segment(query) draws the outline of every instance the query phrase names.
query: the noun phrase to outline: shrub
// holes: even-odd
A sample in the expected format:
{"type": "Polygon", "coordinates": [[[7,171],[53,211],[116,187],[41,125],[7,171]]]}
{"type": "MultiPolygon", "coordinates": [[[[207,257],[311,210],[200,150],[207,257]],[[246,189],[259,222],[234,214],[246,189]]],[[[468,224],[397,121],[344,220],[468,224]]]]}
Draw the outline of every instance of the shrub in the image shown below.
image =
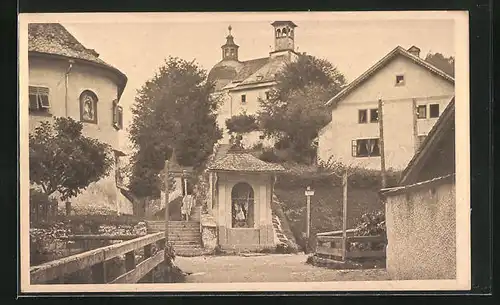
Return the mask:
{"type": "MultiPolygon", "coordinates": [[[[386,236],[385,215],[383,211],[375,211],[377,212],[366,213],[362,215],[361,220],[356,227],[357,235],[364,236],[386,236]]],[[[384,247],[386,243],[378,242],[362,243],[354,242],[349,245],[350,249],[365,250],[382,250],[384,247]]]]}
{"type": "Polygon", "coordinates": [[[273,149],[264,149],[262,153],[260,154],[259,159],[266,162],[277,163],[279,163],[281,160],[276,154],[273,149]]]}
{"type": "Polygon", "coordinates": [[[230,118],[226,120],[226,126],[230,134],[231,133],[246,133],[258,130],[259,128],[258,123],[257,125],[256,117],[253,115],[247,115],[246,113],[242,113],[242,114],[237,115],[230,118]]]}

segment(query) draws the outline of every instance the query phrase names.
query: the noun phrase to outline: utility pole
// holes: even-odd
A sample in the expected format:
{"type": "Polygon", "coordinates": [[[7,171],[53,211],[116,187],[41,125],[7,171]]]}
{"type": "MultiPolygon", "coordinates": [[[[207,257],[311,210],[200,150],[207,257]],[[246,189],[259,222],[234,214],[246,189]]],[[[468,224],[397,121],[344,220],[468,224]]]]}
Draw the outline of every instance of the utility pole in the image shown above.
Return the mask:
{"type": "Polygon", "coordinates": [[[386,188],[386,179],[385,158],[384,138],[383,117],[383,102],[381,98],[379,98],[378,101],[378,110],[379,132],[379,143],[380,147],[381,167],[381,172],[382,188],[386,188]]]}
{"type": "Polygon", "coordinates": [[[185,210],[186,214],[185,213],[186,219],[184,220],[189,221],[189,217],[190,209],[188,209],[189,205],[188,198],[188,190],[187,175],[187,171],[185,170],[182,171],[183,183],[184,192],[183,205],[184,205],[183,208],[185,210]]]}
{"type": "Polygon", "coordinates": [[[164,177],[165,199],[165,238],[164,257],[164,261],[166,269],[165,272],[166,282],[171,282],[171,273],[172,269],[171,267],[172,263],[169,254],[170,254],[169,243],[169,204],[169,160],[166,159],[164,169],[164,177]]]}
{"type": "Polygon", "coordinates": [[[414,97],[412,100],[412,115],[413,129],[414,149],[415,153],[416,153],[419,147],[418,135],[417,116],[417,105],[416,100],[414,97]]]}
{"type": "Polygon", "coordinates": [[[346,258],[347,246],[347,196],[347,189],[348,181],[347,168],[344,173],[342,181],[343,191],[343,226],[342,237],[343,235],[342,244],[342,259],[344,262],[346,258]]]}

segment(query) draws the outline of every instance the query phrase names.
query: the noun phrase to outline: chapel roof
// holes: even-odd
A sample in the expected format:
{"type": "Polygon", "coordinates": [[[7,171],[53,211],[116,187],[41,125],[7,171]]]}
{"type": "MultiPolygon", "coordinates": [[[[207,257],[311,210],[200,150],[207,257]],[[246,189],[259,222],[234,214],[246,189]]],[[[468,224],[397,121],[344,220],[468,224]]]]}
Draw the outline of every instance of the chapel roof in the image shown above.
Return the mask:
{"type": "Polygon", "coordinates": [[[212,171],[220,171],[243,172],[280,172],[286,170],[281,165],[265,162],[259,159],[248,153],[235,152],[229,153],[218,159],[209,165],[208,169],[212,171]]]}
{"type": "Polygon", "coordinates": [[[58,23],[30,23],[28,26],[28,51],[32,53],[47,54],[65,57],[82,61],[97,65],[109,70],[119,77],[119,94],[120,96],[127,82],[127,76],[116,68],[99,58],[99,54],[95,50],[87,48],[80,43],[65,27],[58,23]]]}

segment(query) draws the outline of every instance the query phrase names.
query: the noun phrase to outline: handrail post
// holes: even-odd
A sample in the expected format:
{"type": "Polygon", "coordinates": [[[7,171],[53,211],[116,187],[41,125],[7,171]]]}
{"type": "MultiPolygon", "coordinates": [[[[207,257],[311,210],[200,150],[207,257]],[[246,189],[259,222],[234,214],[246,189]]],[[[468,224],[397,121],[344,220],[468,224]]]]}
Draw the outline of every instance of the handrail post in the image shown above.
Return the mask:
{"type": "Polygon", "coordinates": [[[132,270],[135,269],[136,266],[135,255],[134,251],[130,251],[125,254],[125,264],[126,270],[127,272],[132,270]]]}
{"type": "MultiPolygon", "coordinates": [[[[150,244],[145,246],[144,247],[144,258],[145,260],[151,257],[152,255],[152,244],[150,244]]],[[[152,283],[154,282],[153,275],[153,271],[150,271],[150,272],[146,274],[144,278],[145,280],[146,281],[152,283]]]]}

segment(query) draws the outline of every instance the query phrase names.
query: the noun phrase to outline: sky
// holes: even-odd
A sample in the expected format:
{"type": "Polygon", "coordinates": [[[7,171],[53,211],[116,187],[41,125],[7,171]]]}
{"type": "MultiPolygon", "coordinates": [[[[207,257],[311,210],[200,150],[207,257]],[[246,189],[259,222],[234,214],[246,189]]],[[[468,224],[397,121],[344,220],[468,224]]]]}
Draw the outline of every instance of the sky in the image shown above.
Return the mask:
{"type": "MultiPolygon", "coordinates": [[[[76,18],[61,22],[85,47],[96,50],[100,54],[100,58],[127,74],[128,82],[120,102],[124,109],[124,130],[128,127],[132,118],[129,110],[134,101],[136,92],[146,81],[152,77],[168,56],[174,56],[190,61],[194,59],[203,68],[209,71],[211,67],[221,60],[221,48],[228,33],[227,26],[231,25],[235,43],[239,45],[239,60],[245,60],[267,56],[274,45],[273,27],[269,24],[276,20],[290,20],[298,25],[295,31],[295,46],[297,51],[302,52],[329,60],[344,74],[349,82],[357,77],[398,45],[407,48],[415,45],[421,49],[421,58],[430,52],[439,52],[446,56],[455,56],[455,29],[452,15],[415,14],[406,16],[401,12],[385,15],[370,12],[365,14],[333,13],[244,13],[166,14],[153,16],[149,18],[137,18],[133,13],[106,19],[97,19],[92,22],[76,18]]],[[[127,146],[125,133],[122,140],[124,150],[127,146]]]]}

